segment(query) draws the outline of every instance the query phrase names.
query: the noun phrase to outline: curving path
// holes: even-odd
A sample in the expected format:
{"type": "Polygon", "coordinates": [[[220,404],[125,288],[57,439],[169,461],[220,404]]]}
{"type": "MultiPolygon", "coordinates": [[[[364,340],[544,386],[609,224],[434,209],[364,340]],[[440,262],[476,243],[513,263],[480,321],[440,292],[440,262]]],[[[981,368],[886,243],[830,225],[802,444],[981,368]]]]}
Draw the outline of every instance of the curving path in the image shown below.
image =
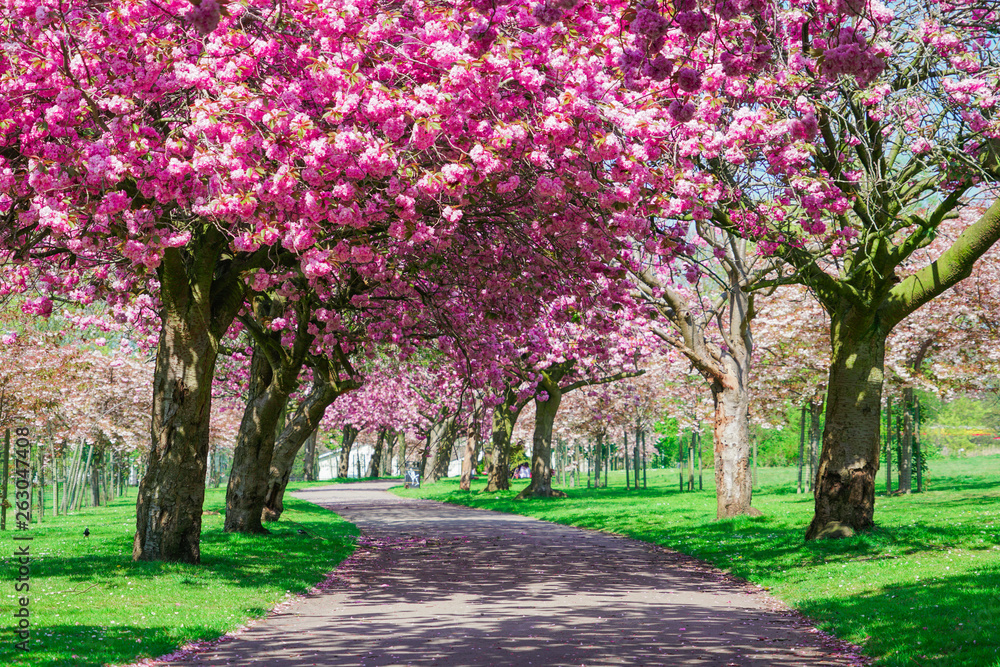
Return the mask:
{"type": "Polygon", "coordinates": [[[358,526],[363,533],[358,551],[340,567],[319,593],[307,596],[229,641],[171,665],[344,665],[376,667],[403,665],[476,666],[517,665],[662,665],[804,667],[866,664],[853,647],[821,634],[770,596],[683,555],[630,539],[542,522],[534,519],[394,496],[385,491],[394,481],[338,485],[298,492],[294,495],[331,509],[358,526]]]}

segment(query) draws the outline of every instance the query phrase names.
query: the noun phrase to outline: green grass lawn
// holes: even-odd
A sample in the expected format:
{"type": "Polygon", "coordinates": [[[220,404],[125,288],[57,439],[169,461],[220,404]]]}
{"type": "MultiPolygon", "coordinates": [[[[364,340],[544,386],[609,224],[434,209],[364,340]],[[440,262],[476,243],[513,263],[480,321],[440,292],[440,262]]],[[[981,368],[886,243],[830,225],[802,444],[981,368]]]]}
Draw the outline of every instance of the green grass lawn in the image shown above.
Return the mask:
{"type": "MultiPolygon", "coordinates": [[[[204,515],[201,542],[202,565],[132,562],[131,555],[135,523],[135,489],[105,508],[89,508],[69,516],[47,517],[42,524],[32,524],[30,597],[31,631],[30,652],[15,651],[12,623],[16,600],[14,588],[17,566],[13,561],[15,531],[10,530],[0,536],[0,615],[4,630],[0,649],[0,665],[62,665],[78,667],[130,662],[141,657],[156,657],[170,652],[189,641],[214,639],[254,617],[262,616],[289,592],[300,593],[317,583],[354,549],[356,529],[336,515],[313,504],[285,496],[285,513],[269,535],[253,536],[223,533],[223,515],[204,515]],[[85,526],[92,532],[88,539],[83,536],[85,526]],[[307,531],[308,537],[297,534],[299,527],[307,531]]],[[[207,490],[205,511],[224,510],[225,487],[207,490]]],[[[13,511],[8,511],[8,528],[13,525],[13,511]]]]}
{"type": "Polygon", "coordinates": [[[772,593],[815,620],[820,628],[860,645],[883,666],[938,665],[980,667],[1000,666],[1000,456],[932,460],[927,493],[876,498],[876,531],[844,540],[804,543],[803,535],[812,515],[812,494],[796,494],[794,469],[761,469],[753,503],[764,516],[717,521],[712,471],[705,470],[705,491],[679,493],[677,471],[650,471],[647,491],[624,490],[624,473],[612,473],[608,489],[565,488],[568,499],[513,500],[526,481],[514,479],[511,491],[488,495],[479,493],[484,484],[481,479],[471,492],[459,491],[455,478],[418,489],[393,489],[401,496],[430,498],[471,506],[527,515],[554,522],[623,534],[687,553],[770,589],[772,593]]]}

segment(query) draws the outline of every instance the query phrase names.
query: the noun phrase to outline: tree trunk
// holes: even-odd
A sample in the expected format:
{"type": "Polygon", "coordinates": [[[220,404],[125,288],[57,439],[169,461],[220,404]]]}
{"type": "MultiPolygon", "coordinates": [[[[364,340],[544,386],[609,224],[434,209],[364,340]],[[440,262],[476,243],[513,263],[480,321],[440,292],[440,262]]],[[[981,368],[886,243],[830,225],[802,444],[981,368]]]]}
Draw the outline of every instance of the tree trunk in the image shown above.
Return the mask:
{"type": "Polygon", "coordinates": [[[221,482],[221,468],[219,454],[217,446],[213,446],[210,451],[209,458],[209,482],[213,488],[217,488],[221,482]]]}
{"type": "Polygon", "coordinates": [[[821,424],[821,418],[824,406],[824,398],[821,396],[810,402],[809,409],[810,416],[809,435],[809,472],[810,470],[809,487],[810,492],[815,487],[816,471],[818,467],[818,455],[820,450],[822,433],[821,424]]]}
{"type": "Polygon", "coordinates": [[[224,532],[261,533],[269,532],[260,524],[275,439],[275,429],[284,410],[289,395],[274,386],[273,370],[264,353],[256,345],[251,361],[249,397],[239,429],[227,489],[224,532]]]}
{"type": "Polygon", "coordinates": [[[385,429],[381,429],[378,433],[376,443],[366,473],[366,477],[371,478],[376,478],[380,476],[380,471],[383,448],[389,437],[385,429]]]}
{"type": "Polygon", "coordinates": [[[800,409],[800,428],[799,441],[798,464],[798,474],[797,493],[803,493],[805,489],[804,486],[803,473],[805,462],[804,456],[805,448],[806,411],[806,407],[804,403],[800,409]]]}
{"type": "Polygon", "coordinates": [[[358,429],[349,424],[344,424],[342,442],[338,471],[338,478],[347,478],[349,474],[350,454],[354,443],[359,433],[358,429]]]}
{"type": "Polygon", "coordinates": [[[433,483],[447,476],[450,462],[453,452],[457,434],[456,429],[457,414],[453,414],[433,424],[430,429],[427,463],[422,482],[433,483]]]}
{"type": "Polygon", "coordinates": [[[516,393],[509,389],[505,392],[504,401],[493,408],[492,429],[492,455],[488,468],[488,481],[484,492],[494,492],[502,490],[509,490],[509,461],[512,431],[523,406],[516,407],[516,393]]]}
{"type": "Polygon", "coordinates": [[[599,433],[596,439],[596,443],[594,446],[594,464],[595,468],[594,475],[594,488],[601,488],[601,483],[602,467],[604,464],[604,453],[605,449],[603,433],[599,433]]]}
{"type": "Polygon", "coordinates": [[[74,497],[74,510],[79,511],[83,505],[83,501],[86,494],[86,483],[89,473],[94,449],[94,445],[92,444],[87,447],[87,456],[85,465],[77,472],[77,492],[74,497]]]}
{"type": "Polygon", "coordinates": [[[647,291],[660,313],[676,327],[677,334],[654,325],[655,333],[683,353],[710,385],[715,409],[713,425],[717,498],[717,517],[721,519],[742,514],[760,514],[751,508],[752,492],[752,477],[749,467],[750,440],[748,419],[750,366],[752,355],[751,321],[754,316],[753,298],[744,288],[743,280],[748,266],[746,242],[730,238],[718,248],[728,247],[725,264],[728,281],[728,301],[723,311],[717,312],[717,324],[726,345],[709,344],[704,335],[711,321],[700,320],[681,295],[649,274],[641,275],[645,287],[662,289],[662,296],[647,291]]]}
{"type": "Polygon", "coordinates": [[[262,522],[277,521],[283,511],[283,497],[296,455],[310,434],[315,433],[327,407],[340,395],[357,386],[353,384],[340,385],[331,381],[329,376],[314,369],[314,382],[310,391],[300,403],[294,415],[276,441],[270,467],[264,507],[262,511],[262,522]]]}
{"type": "MultiPolygon", "coordinates": [[[[633,455],[633,460],[635,469],[634,478],[636,491],[640,488],[640,465],[643,473],[643,481],[645,478],[645,460],[643,448],[644,448],[644,438],[641,433],[637,423],[637,428],[635,432],[635,437],[633,455]]],[[[699,461],[699,471],[701,468],[701,464],[699,461]]]]}
{"type": "Polygon", "coordinates": [[[688,476],[687,489],[690,493],[694,491],[695,453],[701,438],[700,432],[693,431],[689,443],[687,454],[687,460],[688,476]]]}
{"type": "Polygon", "coordinates": [[[749,468],[750,456],[750,439],[748,414],[750,397],[747,387],[749,376],[748,358],[738,359],[727,353],[722,360],[728,372],[711,384],[715,410],[713,427],[715,476],[717,503],[717,518],[721,519],[745,514],[759,515],[759,511],[752,508],[752,474],[749,468]]]}
{"type": "Polygon", "coordinates": [[[480,446],[480,422],[482,403],[474,398],[474,408],[470,423],[467,428],[466,445],[463,454],[462,470],[460,484],[460,490],[470,491],[471,487],[471,479],[475,472],[480,446]]]}
{"type": "Polygon", "coordinates": [[[479,446],[478,421],[471,428],[466,438],[466,444],[463,455],[463,460],[460,484],[460,490],[470,491],[471,487],[471,480],[474,473],[479,451],[479,446]]]}
{"type": "Polygon", "coordinates": [[[139,487],[137,503],[137,528],[133,548],[133,559],[138,560],[158,560],[200,563],[199,544],[207,459],[211,405],[211,389],[217,350],[205,323],[210,319],[206,311],[201,320],[192,313],[182,313],[188,318],[165,316],[159,339],[154,377],[152,428],[153,445],[148,458],[148,467],[139,487]]]}
{"type": "Polygon", "coordinates": [[[904,494],[909,494],[912,490],[912,447],[914,430],[913,425],[912,411],[914,402],[914,391],[912,387],[904,387],[903,392],[902,404],[903,424],[903,430],[900,443],[899,478],[899,491],[904,494]]]}
{"type": "Polygon", "coordinates": [[[90,479],[91,501],[93,507],[98,507],[102,505],[100,478],[99,472],[101,464],[103,460],[104,449],[104,445],[98,445],[94,444],[95,449],[89,474],[90,479]]]}
{"type": "Polygon", "coordinates": [[[623,429],[623,466],[625,474],[626,490],[631,490],[630,462],[628,450],[628,436],[627,429],[623,429]]]}
{"type": "Polygon", "coordinates": [[[200,533],[205,487],[213,379],[220,340],[230,326],[243,302],[243,272],[264,259],[220,262],[229,241],[212,226],[206,225],[185,248],[166,248],[158,270],[161,326],[154,371],[150,450],[146,472],[139,486],[133,556],[134,560],[200,562],[200,533]]]}
{"type": "Polygon", "coordinates": [[[551,461],[553,425],[561,402],[562,394],[557,383],[546,383],[545,387],[548,398],[544,402],[535,397],[535,425],[533,433],[531,463],[531,479],[527,487],[518,494],[517,498],[536,497],[534,498],[565,497],[565,493],[552,489],[551,483],[552,473],[551,461]]]}
{"type": "Polygon", "coordinates": [[[279,426],[285,419],[287,401],[293,390],[315,336],[308,331],[311,313],[308,299],[295,302],[298,325],[293,344],[289,347],[282,344],[281,335],[262,326],[260,322],[283,315],[289,305],[284,299],[255,295],[253,299],[253,318],[242,316],[241,320],[253,337],[255,345],[251,363],[247,405],[240,426],[227,488],[225,532],[267,533],[261,522],[267,491],[271,460],[279,426]]]}
{"type": "Polygon", "coordinates": [[[397,435],[398,445],[398,468],[397,473],[400,477],[405,475],[406,451],[406,436],[405,431],[400,430],[397,435]]]}
{"type": "Polygon", "coordinates": [[[893,492],[892,475],[893,462],[892,457],[893,446],[892,439],[891,419],[892,409],[892,399],[890,395],[886,400],[885,421],[886,430],[885,441],[886,490],[886,495],[891,496],[893,492]]]}
{"type": "Polygon", "coordinates": [[[73,510],[74,506],[73,501],[76,491],[78,479],[78,470],[82,463],[83,451],[84,445],[82,440],[78,439],[67,476],[66,486],[64,488],[64,503],[63,512],[67,513],[73,510]]]}
{"type": "Polygon", "coordinates": [[[318,429],[310,434],[304,444],[303,475],[305,481],[316,481],[316,454],[318,435],[318,429]]]}
{"type": "Polygon", "coordinates": [[[806,534],[806,540],[829,536],[838,537],[873,527],[875,476],[879,468],[880,409],[885,349],[885,334],[871,318],[850,317],[837,313],[831,317],[832,362],[830,370],[822,451],[814,488],[815,514],[806,534]]]}
{"type": "Polygon", "coordinates": [[[37,520],[39,523],[43,521],[45,510],[45,495],[44,490],[45,486],[44,449],[40,443],[36,450],[37,452],[37,466],[38,488],[38,501],[37,520]]]}

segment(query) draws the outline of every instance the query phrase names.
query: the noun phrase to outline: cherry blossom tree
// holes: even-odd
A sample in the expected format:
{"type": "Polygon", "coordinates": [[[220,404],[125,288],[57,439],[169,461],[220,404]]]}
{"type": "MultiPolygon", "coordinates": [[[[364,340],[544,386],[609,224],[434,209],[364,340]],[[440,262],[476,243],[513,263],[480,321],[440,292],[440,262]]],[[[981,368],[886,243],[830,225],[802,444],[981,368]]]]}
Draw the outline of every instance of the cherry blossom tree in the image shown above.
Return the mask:
{"type": "MultiPolygon", "coordinates": [[[[648,333],[617,316],[627,312],[605,310],[597,303],[581,312],[572,307],[562,313],[554,313],[544,322],[548,331],[540,328],[530,332],[534,345],[527,351],[529,364],[534,359],[527,373],[533,384],[534,422],[531,456],[531,482],[517,497],[550,497],[561,494],[551,487],[553,429],[563,396],[584,387],[615,382],[644,373],[638,366],[638,359],[650,353],[648,333]],[[564,321],[560,316],[570,315],[570,319],[564,321]]],[[[559,304],[565,307],[572,304],[559,304]]]]}
{"type": "Polygon", "coordinates": [[[879,464],[879,419],[886,337],[906,317],[969,274],[976,260],[1000,237],[1000,208],[988,186],[998,178],[995,142],[1000,133],[992,114],[997,85],[994,13],[975,2],[894,3],[890,9],[877,0],[811,3],[792,1],[775,4],[727,2],[701,7],[689,1],[663,12],[646,5],[637,11],[621,62],[632,85],[654,87],[660,104],[673,110],[679,150],[669,167],[689,188],[677,192],[674,208],[711,221],[730,233],[755,240],[762,251],[785,261],[783,273],[755,287],[797,282],[809,285],[830,316],[832,352],[822,456],[815,493],[815,515],[805,537],[846,534],[873,526],[875,474],[879,464]],[[984,198],[986,211],[962,231],[939,257],[904,278],[895,271],[909,256],[932,240],[938,227],[966,201],[984,198]]]}
{"type": "MultiPolygon", "coordinates": [[[[511,5],[343,2],[344,15],[303,2],[195,5],[179,0],[141,5],[75,1],[54,7],[33,1],[5,7],[0,17],[7,36],[0,108],[3,243],[5,260],[40,263],[53,278],[81,267],[107,271],[101,283],[127,303],[139,293],[155,298],[160,321],[153,394],[152,447],[138,502],[135,559],[196,561],[210,423],[212,379],[221,342],[244,304],[246,290],[266,291],[293,269],[320,283],[346,266],[385,286],[385,299],[410,287],[400,275],[404,255],[421,256],[426,269],[437,266],[435,256],[470,229],[488,240],[490,229],[516,229],[526,241],[599,223],[624,199],[613,180],[592,178],[592,165],[603,158],[601,116],[587,100],[606,96],[608,78],[593,49],[615,29],[608,22],[588,21],[575,34],[543,24],[523,2],[511,5]]],[[[48,295],[30,305],[40,315],[51,306],[48,295]]],[[[381,335],[390,336],[397,319],[382,322],[381,335]]],[[[586,6],[580,16],[598,18],[586,6]]],[[[507,246],[492,244],[494,256],[507,246]]]]}
{"type": "Polygon", "coordinates": [[[747,241],[697,222],[698,241],[712,253],[703,259],[694,254],[687,260],[686,274],[692,288],[686,289],[670,275],[670,264],[664,267],[657,255],[634,265],[635,283],[646,303],[650,304],[657,316],[651,327],[656,334],[686,357],[709,384],[715,407],[714,428],[714,457],[718,518],[760,513],[751,507],[752,493],[752,478],[749,470],[750,448],[749,420],[751,364],[753,353],[751,322],[755,314],[753,297],[747,286],[759,272],[755,270],[747,241]],[[721,289],[721,296],[712,299],[704,291],[721,289]]]}

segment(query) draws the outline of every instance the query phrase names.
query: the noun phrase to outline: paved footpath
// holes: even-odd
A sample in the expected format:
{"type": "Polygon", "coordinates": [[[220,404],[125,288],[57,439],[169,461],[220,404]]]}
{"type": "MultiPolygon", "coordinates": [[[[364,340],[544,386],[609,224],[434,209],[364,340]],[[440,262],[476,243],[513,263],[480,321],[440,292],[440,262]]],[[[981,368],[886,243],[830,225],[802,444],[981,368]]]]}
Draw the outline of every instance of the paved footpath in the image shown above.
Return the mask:
{"type": "Polygon", "coordinates": [[[360,549],[338,569],[324,590],[301,599],[231,640],[170,665],[296,666],[315,665],[380,667],[393,665],[494,666],[666,665],[804,667],[866,664],[850,646],[823,635],[761,590],[735,580],[688,557],[630,539],[547,523],[529,518],[393,496],[385,491],[392,482],[342,484],[298,492],[294,495],[329,508],[361,528],[360,549]]]}

